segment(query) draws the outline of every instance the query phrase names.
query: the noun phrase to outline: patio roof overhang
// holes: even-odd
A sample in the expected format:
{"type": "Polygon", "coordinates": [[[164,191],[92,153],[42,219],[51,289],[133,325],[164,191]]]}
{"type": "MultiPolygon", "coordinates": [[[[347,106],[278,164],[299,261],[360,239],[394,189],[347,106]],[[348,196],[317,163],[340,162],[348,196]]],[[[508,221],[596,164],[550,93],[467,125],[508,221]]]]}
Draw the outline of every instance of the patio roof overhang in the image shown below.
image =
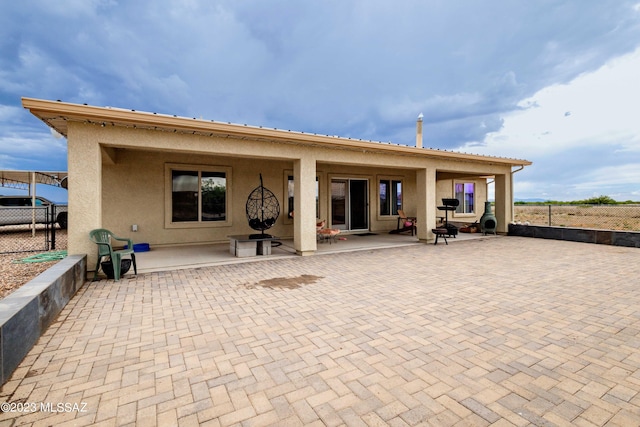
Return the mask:
{"type": "Polygon", "coordinates": [[[396,144],[285,130],[220,122],[216,121],[175,116],[110,107],[101,107],[30,98],[22,98],[23,107],[33,114],[61,135],[67,136],[69,122],[78,122],[103,126],[115,126],[210,136],[269,141],[330,148],[394,154],[492,164],[519,166],[531,165],[530,161],[518,159],[471,154],[428,148],[421,148],[396,144]]]}

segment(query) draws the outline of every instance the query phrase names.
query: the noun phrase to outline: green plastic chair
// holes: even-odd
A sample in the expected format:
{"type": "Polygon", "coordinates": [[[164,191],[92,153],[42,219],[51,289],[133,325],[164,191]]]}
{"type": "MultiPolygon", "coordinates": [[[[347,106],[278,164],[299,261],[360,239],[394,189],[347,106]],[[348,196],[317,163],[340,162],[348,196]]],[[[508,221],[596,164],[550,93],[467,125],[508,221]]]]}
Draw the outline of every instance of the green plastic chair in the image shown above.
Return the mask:
{"type": "Polygon", "coordinates": [[[115,281],[120,280],[121,270],[121,262],[123,255],[131,255],[131,258],[135,273],[137,276],[137,270],[132,240],[127,238],[121,238],[116,236],[110,231],[106,229],[94,229],[89,234],[91,240],[98,245],[98,259],[96,265],[94,277],[92,281],[96,279],[101,263],[102,257],[109,257],[113,267],[115,281]],[[127,242],[127,249],[114,250],[112,244],[113,240],[118,241],[127,242]]]}

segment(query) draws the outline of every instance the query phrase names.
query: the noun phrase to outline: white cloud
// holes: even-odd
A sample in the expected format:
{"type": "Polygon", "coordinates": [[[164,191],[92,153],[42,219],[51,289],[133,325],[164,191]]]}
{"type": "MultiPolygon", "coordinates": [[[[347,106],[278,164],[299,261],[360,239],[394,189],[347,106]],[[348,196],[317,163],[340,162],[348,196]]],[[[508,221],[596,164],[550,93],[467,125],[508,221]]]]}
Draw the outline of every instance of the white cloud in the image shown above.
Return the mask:
{"type": "Polygon", "coordinates": [[[632,53],[610,60],[596,71],[584,73],[566,84],[556,84],[543,89],[518,103],[521,110],[504,115],[503,127],[499,131],[488,133],[481,144],[468,144],[460,150],[486,154],[524,158],[533,161],[533,165],[514,176],[516,198],[537,198],[557,200],[577,200],[604,194],[620,200],[637,199],[637,194],[640,189],[640,121],[637,116],[640,109],[640,85],[636,83],[640,72],[640,48],[632,53]]]}
{"type": "Polygon", "coordinates": [[[21,116],[24,111],[22,108],[9,106],[5,105],[0,105],[0,123],[5,122],[16,121],[21,116]]]}
{"type": "Polygon", "coordinates": [[[37,169],[52,170],[66,170],[66,139],[57,139],[53,137],[47,128],[46,133],[33,133],[25,131],[4,135],[0,139],[1,150],[0,157],[0,170],[22,169],[27,170],[37,169]]]}
{"type": "Polygon", "coordinates": [[[601,167],[589,172],[585,176],[587,179],[585,183],[579,184],[577,186],[578,188],[583,187],[595,188],[608,187],[620,185],[635,185],[636,188],[640,190],[640,162],[636,163],[623,164],[601,167]]]}
{"type": "Polygon", "coordinates": [[[598,145],[608,145],[626,150],[638,150],[640,146],[640,121],[637,116],[640,109],[640,85],[637,80],[640,75],[640,49],[633,53],[611,61],[596,71],[582,75],[567,84],[555,85],[545,88],[518,104],[523,109],[504,116],[504,127],[499,131],[488,134],[484,142],[485,147],[481,148],[474,146],[474,150],[495,154],[507,152],[522,157],[537,157],[558,153],[570,148],[598,145]]]}

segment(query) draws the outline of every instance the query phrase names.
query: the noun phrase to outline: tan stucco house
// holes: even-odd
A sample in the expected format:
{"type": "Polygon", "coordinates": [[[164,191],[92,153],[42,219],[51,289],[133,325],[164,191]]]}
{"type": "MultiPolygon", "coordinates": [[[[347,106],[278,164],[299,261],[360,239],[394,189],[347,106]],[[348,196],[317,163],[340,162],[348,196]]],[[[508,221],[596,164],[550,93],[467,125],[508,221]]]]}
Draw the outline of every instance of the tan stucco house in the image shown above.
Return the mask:
{"type": "Polygon", "coordinates": [[[67,138],[69,205],[68,248],[70,254],[87,253],[89,266],[95,263],[95,246],[88,239],[89,230],[106,227],[119,235],[129,235],[134,224],[138,227],[135,240],[161,246],[228,242],[230,235],[251,233],[245,214],[246,197],[259,183],[259,175],[279,200],[282,214],[269,232],[283,238],[293,238],[295,249],[299,255],[313,254],[317,250],[316,219],[325,219],[329,227],[348,232],[387,232],[397,227],[398,208],[417,219],[417,238],[426,243],[434,238],[431,231],[442,214],[437,208],[443,198],[458,198],[462,203],[449,219],[460,222],[475,222],[482,216],[487,195],[487,179],[495,180],[495,212],[499,232],[506,232],[512,217],[514,172],[531,163],[525,160],[466,154],[422,148],[421,121],[417,124],[416,147],[172,116],[110,107],[99,107],[23,97],[23,106],[49,126],[67,138]],[[206,203],[202,200],[204,191],[218,195],[206,203]]]}

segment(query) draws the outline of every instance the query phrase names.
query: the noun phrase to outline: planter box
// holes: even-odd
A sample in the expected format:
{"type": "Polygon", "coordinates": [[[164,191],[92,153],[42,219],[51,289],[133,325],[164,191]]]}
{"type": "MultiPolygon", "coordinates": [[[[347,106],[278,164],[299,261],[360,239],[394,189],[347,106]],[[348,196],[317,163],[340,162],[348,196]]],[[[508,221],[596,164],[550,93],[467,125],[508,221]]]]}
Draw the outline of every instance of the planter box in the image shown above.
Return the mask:
{"type": "Polygon", "coordinates": [[[86,272],[86,255],[71,255],[62,260],[0,301],[0,385],[5,383],[42,334],[55,319],[68,302],[83,285],[86,272]]]}

